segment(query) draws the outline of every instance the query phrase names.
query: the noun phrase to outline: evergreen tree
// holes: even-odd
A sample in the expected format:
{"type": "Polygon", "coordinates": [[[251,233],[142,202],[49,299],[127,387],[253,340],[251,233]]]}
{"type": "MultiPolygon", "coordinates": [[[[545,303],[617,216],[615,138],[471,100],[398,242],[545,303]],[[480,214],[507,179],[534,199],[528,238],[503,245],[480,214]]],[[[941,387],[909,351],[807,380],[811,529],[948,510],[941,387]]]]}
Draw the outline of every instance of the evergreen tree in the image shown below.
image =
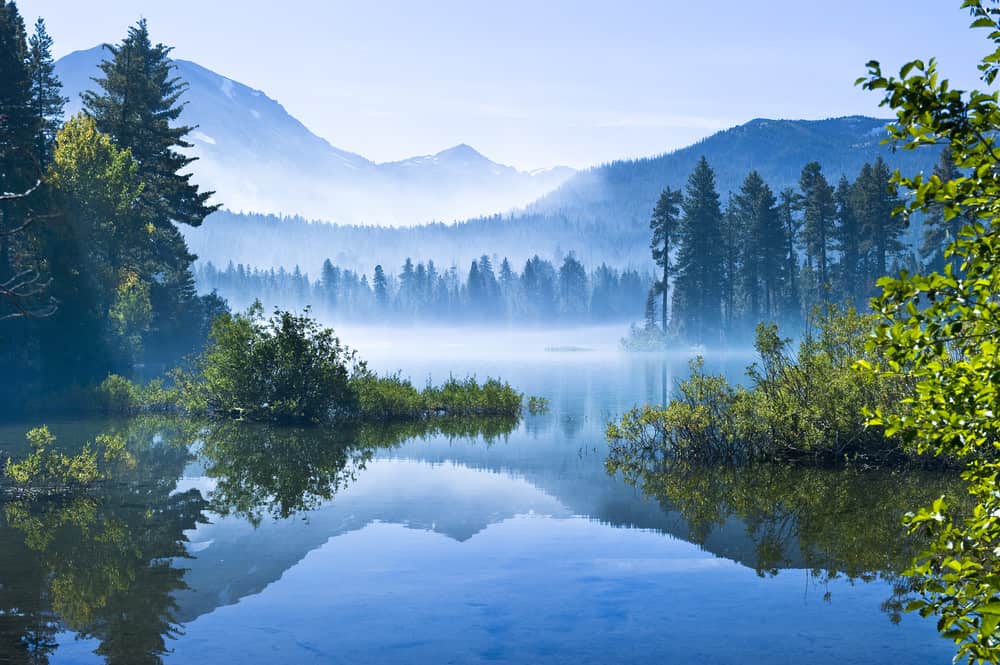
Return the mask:
{"type": "Polygon", "coordinates": [[[784,273],[785,238],[774,194],[757,171],[751,171],[743,183],[739,194],[735,200],[743,234],[740,244],[740,289],[746,301],[749,322],[754,325],[766,319],[772,320],[776,317],[784,273]]]}
{"type": "Polygon", "coordinates": [[[56,134],[62,122],[64,105],[69,100],[61,95],[62,85],[55,72],[54,62],[51,54],[52,38],[48,35],[43,18],[37,18],[35,29],[28,42],[28,61],[30,81],[31,107],[34,117],[36,137],[34,143],[35,155],[42,168],[46,168],[51,161],[56,134]]]}
{"type": "Polygon", "coordinates": [[[551,263],[536,255],[527,261],[521,275],[521,289],[525,299],[525,307],[527,316],[531,319],[538,320],[545,320],[551,318],[556,308],[556,275],[555,270],[551,263]]]}
{"type": "Polygon", "coordinates": [[[834,192],[823,174],[819,162],[811,162],[804,167],[800,179],[801,198],[800,203],[803,214],[802,240],[810,267],[814,265],[819,282],[818,288],[825,294],[830,282],[829,256],[834,236],[834,222],[836,215],[836,207],[834,199],[834,192]]]}
{"type": "Polygon", "coordinates": [[[99,65],[103,75],[95,80],[104,92],[87,91],[82,94],[85,107],[97,122],[99,130],[109,135],[121,147],[130,149],[140,168],[140,176],[145,184],[144,201],[152,209],[156,223],[162,225],[170,222],[199,226],[206,216],[219,207],[206,204],[213,192],[203,192],[191,181],[191,173],[182,173],[196,158],[186,156],[177,150],[193,147],[185,138],[194,128],[176,123],[184,109],[180,99],[188,85],[173,74],[174,65],[169,58],[171,48],[161,44],[152,44],[145,19],[140,19],[120,45],[104,45],[112,57],[99,65]]]}
{"type": "Polygon", "coordinates": [[[841,176],[835,194],[836,212],[835,247],[840,256],[838,267],[837,283],[840,291],[851,305],[857,305],[862,292],[861,250],[862,236],[855,211],[854,189],[845,176],[841,176]]]}
{"type": "Polygon", "coordinates": [[[187,167],[195,160],[178,151],[192,146],[185,139],[191,128],[177,122],[184,107],[179,101],[187,85],[174,75],[169,47],[151,42],[146,22],[143,18],[128,31],[126,38],[118,45],[105,45],[111,56],[100,65],[103,76],[95,79],[103,92],[86,91],[82,96],[86,110],[96,121],[98,129],[111,137],[118,147],[129,150],[138,165],[140,178],[144,184],[135,223],[151,229],[152,259],[141,274],[150,284],[154,315],[151,332],[154,342],[151,346],[161,349],[173,347],[191,325],[184,315],[194,307],[193,294],[187,285],[190,280],[190,267],[193,259],[176,224],[199,226],[207,215],[219,207],[207,203],[212,193],[198,190],[187,167]]]}
{"type": "Polygon", "coordinates": [[[586,270],[571,252],[565,258],[559,272],[559,288],[562,314],[568,318],[575,320],[584,318],[589,309],[589,291],[586,270]]]}
{"type": "Polygon", "coordinates": [[[657,295],[658,291],[654,284],[648,291],[645,302],[644,311],[644,322],[646,331],[651,331],[655,329],[657,316],[656,307],[657,295]]]}
{"type": "MultiPolygon", "coordinates": [[[[33,144],[37,124],[31,108],[30,77],[26,37],[23,20],[15,3],[0,0],[0,191],[21,193],[30,190],[40,176],[32,161],[33,144]]],[[[6,282],[15,274],[16,254],[20,254],[24,247],[14,246],[13,230],[22,226],[28,214],[22,200],[0,200],[0,285],[6,282]]]]}
{"type": "Polygon", "coordinates": [[[326,259],[322,265],[321,274],[321,286],[324,299],[327,305],[332,308],[336,308],[338,304],[338,296],[340,277],[340,270],[331,263],[330,259],[326,259]]]}
{"type": "Polygon", "coordinates": [[[683,192],[666,187],[661,193],[650,219],[650,227],[652,231],[652,237],[650,245],[654,261],[660,269],[660,277],[655,286],[661,297],[661,320],[662,330],[666,332],[668,325],[668,309],[669,283],[671,275],[671,254],[678,230],[680,206],[683,200],[683,192]]]}
{"type": "Polygon", "coordinates": [[[399,305],[402,311],[409,315],[413,315],[416,305],[416,285],[414,265],[410,257],[407,257],[402,268],[399,279],[399,305]]]}
{"type": "Polygon", "coordinates": [[[517,293],[517,276],[514,272],[507,258],[505,256],[501,264],[499,278],[499,286],[506,316],[509,319],[513,317],[516,305],[517,293]]]}
{"type": "Polygon", "coordinates": [[[490,258],[484,254],[479,258],[479,277],[481,284],[481,302],[483,311],[492,317],[497,314],[499,310],[499,287],[490,258]]]}
{"type": "Polygon", "coordinates": [[[905,228],[906,222],[901,216],[893,216],[893,211],[900,203],[890,184],[891,172],[886,163],[879,156],[873,164],[864,164],[855,183],[856,192],[855,196],[857,221],[863,238],[862,249],[866,252],[868,269],[867,280],[869,287],[873,286],[878,279],[887,274],[889,261],[903,248],[900,237],[905,228]]]}
{"type": "Polygon", "coordinates": [[[722,220],[720,241],[722,252],[722,296],[723,330],[727,335],[733,332],[737,316],[737,286],[742,272],[741,265],[743,251],[741,246],[745,240],[745,230],[741,216],[738,212],[732,195],[730,194],[722,220]]]}
{"type": "Polygon", "coordinates": [[[786,188],[780,194],[780,200],[778,206],[778,221],[782,231],[784,250],[784,275],[781,304],[783,317],[794,319],[800,315],[801,309],[799,270],[799,259],[797,251],[801,221],[796,215],[796,211],[799,207],[799,196],[792,188],[786,188]]]}
{"type": "Polygon", "coordinates": [[[374,271],[372,286],[374,293],[375,302],[378,307],[383,310],[387,308],[389,301],[388,282],[383,269],[381,265],[376,265],[374,271]]]}
{"type": "Polygon", "coordinates": [[[679,228],[679,247],[676,265],[677,269],[674,292],[674,305],[675,319],[680,318],[679,329],[690,338],[700,341],[709,341],[719,336],[724,266],[722,220],[719,197],[715,187],[715,174],[703,156],[688,180],[683,206],[683,215],[679,228]]]}

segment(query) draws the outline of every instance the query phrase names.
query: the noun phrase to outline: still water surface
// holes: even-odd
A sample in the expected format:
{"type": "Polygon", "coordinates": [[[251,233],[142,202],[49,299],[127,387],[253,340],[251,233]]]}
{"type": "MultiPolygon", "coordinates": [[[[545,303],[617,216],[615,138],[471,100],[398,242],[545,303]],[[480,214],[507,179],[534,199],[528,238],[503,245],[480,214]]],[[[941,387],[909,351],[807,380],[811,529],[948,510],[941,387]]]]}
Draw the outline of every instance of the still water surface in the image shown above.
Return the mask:
{"type": "MultiPolygon", "coordinates": [[[[527,393],[549,397],[552,411],[520,422],[450,423],[443,431],[397,427],[330,433],[223,424],[211,428],[161,417],[127,421],[49,423],[61,442],[71,446],[108,429],[126,433],[140,463],[131,479],[90,498],[56,502],[8,502],[0,513],[0,663],[567,663],[949,663],[952,652],[928,621],[895,612],[906,591],[894,576],[912,552],[896,525],[902,511],[941,492],[950,480],[936,476],[778,469],[674,475],[636,474],[629,483],[605,473],[605,422],[636,403],[657,402],[686,371],[686,353],[669,358],[618,354],[610,332],[480,334],[396,331],[394,343],[371,330],[341,331],[379,371],[400,371],[420,383],[470,373],[502,376],[527,393]]],[[[737,378],[750,357],[709,353],[708,364],[737,378]]],[[[0,448],[17,452],[26,423],[0,428],[0,448]]]]}

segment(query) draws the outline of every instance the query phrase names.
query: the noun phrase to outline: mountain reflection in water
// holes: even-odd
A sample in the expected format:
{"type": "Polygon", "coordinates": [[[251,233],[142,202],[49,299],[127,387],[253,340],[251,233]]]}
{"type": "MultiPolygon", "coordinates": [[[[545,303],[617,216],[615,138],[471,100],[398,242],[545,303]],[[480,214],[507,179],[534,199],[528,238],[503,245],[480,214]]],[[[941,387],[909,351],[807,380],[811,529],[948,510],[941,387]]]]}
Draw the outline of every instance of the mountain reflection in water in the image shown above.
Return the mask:
{"type": "MultiPolygon", "coordinates": [[[[0,508],[0,663],[136,663],[521,662],[687,662],[946,663],[952,652],[931,623],[908,615],[893,625],[906,590],[896,577],[914,550],[898,523],[902,512],[950,490],[951,479],[933,474],[768,468],[661,472],[627,464],[606,473],[603,422],[633,403],[661,399],[666,376],[682,375],[684,361],[600,357],[495,368],[528,392],[552,398],[553,412],[521,421],[471,420],[338,430],[290,429],[228,422],[208,424],[163,417],[48,424],[64,446],[75,447],[100,432],[121,432],[138,460],[132,475],[81,498],[6,502],[0,508]]],[[[0,449],[18,456],[26,425],[0,428],[0,449]]]]}

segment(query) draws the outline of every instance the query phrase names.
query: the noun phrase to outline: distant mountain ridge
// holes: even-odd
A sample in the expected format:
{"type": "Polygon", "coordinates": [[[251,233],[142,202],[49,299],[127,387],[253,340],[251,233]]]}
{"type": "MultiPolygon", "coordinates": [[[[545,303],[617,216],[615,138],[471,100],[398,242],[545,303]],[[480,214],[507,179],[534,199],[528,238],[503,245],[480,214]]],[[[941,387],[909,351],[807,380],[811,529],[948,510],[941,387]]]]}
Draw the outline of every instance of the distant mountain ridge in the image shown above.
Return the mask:
{"type": "MultiPolygon", "coordinates": [[[[337,147],[313,133],[265,93],[214,72],[192,61],[175,59],[176,72],[189,86],[182,100],[187,105],[180,120],[197,128],[188,137],[193,144],[192,153],[200,158],[193,167],[198,183],[218,193],[217,199],[230,210],[294,214],[341,223],[409,225],[436,220],[453,220],[522,207],[555,188],[574,172],[565,167],[529,173],[493,162],[464,143],[433,155],[382,164],[337,147]]],[[[99,74],[98,64],[108,56],[102,46],[65,55],[55,65],[70,101],[66,111],[73,114],[81,109],[80,92],[97,87],[91,79],[99,74]]]]}
{"type": "Polygon", "coordinates": [[[757,170],[776,193],[785,187],[798,187],[799,173],[807,162],[818,161],[831,184],[835,185],[842,175],[853,180],[865,162],[872,162],[880,155],[892,166],[908,172],[929,171],[937,160],[938,150],[896,151],[881,143],[889,120],[862,116],[848,116],[821,120],[754,119],[744,124],[718,132],[690,146],[654,157],[616,161],[577,173],[557,189],[527,207],[527,213],[564,216],[578,220],[628,227],[645,224],[659,194],[665,186],[683,188],[697,161],[704,155],[715,171],[718,189],[724,205],[729,193],[737,193],[743,180],[751,170],[757,170]]]}
{"type": "MultiPolygon", "coordinates": [[[[756,120],[715,134],[691,146],[658,157],[614,162],[575,174],[561,186],[515,214],[475,218],[461,224],[423,226],[402,230],[336,227],[293,220],[219,214],[213,222],[186,234],[192,249],[202,258],[223,267],[230,260],[264,268],[299,265],[315,277],[324,258],[330,257],[338,265],[368,272],[379,262],[391,272],[399,267],[406,257],[465,268],[482,254],[508,258],[518,267],[534,254],[557,259],[571,251],[591,269],[604,261],[613,266],[651,269],[648,221],[658,195],[665,186],[682,188],[698,159],[704,154],[714,169],[723,205],[729,192],[736,192],[749,171],[756,168],[776,193],[784,187],[796,187],[803,165],[817,160],[833,186],[842,174],[853,180],[864,163],[881,156],[891,165],[909,173],[930,172],[938,159],[938,148],[894,152],[880,143],[887,120],[854,116],[815,121],[795,120],[756,120]]],[[[912,224],[907,241],[913,244],[920,233],[919,224],[912,224]]]]}

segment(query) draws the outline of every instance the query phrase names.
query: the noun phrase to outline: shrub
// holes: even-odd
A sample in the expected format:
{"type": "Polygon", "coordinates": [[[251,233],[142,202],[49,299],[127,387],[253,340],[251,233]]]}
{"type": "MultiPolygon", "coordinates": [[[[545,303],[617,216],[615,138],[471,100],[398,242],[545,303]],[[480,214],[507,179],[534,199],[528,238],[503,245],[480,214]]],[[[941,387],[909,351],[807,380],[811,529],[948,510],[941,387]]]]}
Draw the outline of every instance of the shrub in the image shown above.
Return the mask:
{"type": "Polygon", "coordinates": [[[197,375],[193,377],[177,376],[183,404],[195,411],[203,410],[211,413],[236,414],[251,420],[269,420],[279,422],[319,422],[340,413],[354,413],[356,397],[349,384],[350,375],[359,364],[354,353],[345,348],[329,329],[322,327],[306,313],[301,316],[276,310],[270,318],[264,319],[262,307],[258,301],[244,314],[222,314],[212,325],[208,347],[197,362],[197,375]]]}
{"type": "Polygon", "coordinates": [[[550,403],[547,398],[536,396],[530,396],[527,401],[528,411],[533,415],[537,415],[547,413],[550,407],[550,403]]]}
{"type": "Polygon", "coordinates": [[[141,403],[140,391],[137,386],[126,378],[116,374],[111,374],[94,390],[97,408],[104,413],[126,414],[133,413],[139,410],[141,403]]]}
{"type": "Polygon", "coordinates": [[[99,435],[92,444],[87,442],[79,453],[71,456],[53,449],[56,439],[44,425],[26,432],[26,437],[33,451],[25,458],[17,462],[8,458],[4,472],[6,477],[13,481],[21,490],[34,492],[53,493],[88,487],[98,481],[110,478],[114,466],[118,464],[132,465],[133,460],[125,447],[125,439],[117,435],[99,435]]]}
{"type": "Polygon", "coordinates": [[[679,396],[664,407],[632,409],[606,431],[613,450],[642,458],[659,455],[703,461],[806,460],[825,462],[852,460],[880,464],[905,454],[900,442],[890,440],[881,428],[867,425],[864,410],[899,410],[913,387],[904,377],[857,372],[855,362],[879,363],[864,348],[873,320],[850,310],[841,313],[834,310],[813,317],[795,355],[789,351],[790,340],[780,338],[776,325],[758,325],[756,345],[761,360],[748,368],[749,387],[732,386],[724,377],[705,373],[700,358],[691,364],[691,377],[678,387],[679,396]]]}

